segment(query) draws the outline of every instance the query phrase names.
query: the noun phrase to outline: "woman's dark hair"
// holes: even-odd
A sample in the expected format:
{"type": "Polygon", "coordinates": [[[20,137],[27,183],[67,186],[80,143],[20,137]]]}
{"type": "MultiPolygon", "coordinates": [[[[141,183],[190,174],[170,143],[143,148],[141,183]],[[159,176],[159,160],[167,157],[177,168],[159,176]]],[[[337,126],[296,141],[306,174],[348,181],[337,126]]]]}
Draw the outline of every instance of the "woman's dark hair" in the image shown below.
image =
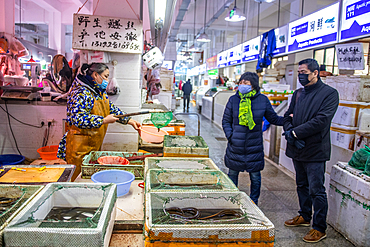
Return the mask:
{"type": "Polygon", "coordinates": [[[94,72],[97,72],[99,74],[103,73],[106,69],[110,69],[109,68],[106,64],[102,63],[94,63],[90,64],[83,64],[81,67],[81,72],[82,74],[92,76],[90,75],[94,72]]]}
{"type": "Polygon", "coordinates": [[[244,72],[246,73],[242,74],[239,80],[239,83],[244,80],[250,81],[252,88],[258,92],[260,91],[259,80],[259,78],[257,74],[252,72],[244,72]]]}

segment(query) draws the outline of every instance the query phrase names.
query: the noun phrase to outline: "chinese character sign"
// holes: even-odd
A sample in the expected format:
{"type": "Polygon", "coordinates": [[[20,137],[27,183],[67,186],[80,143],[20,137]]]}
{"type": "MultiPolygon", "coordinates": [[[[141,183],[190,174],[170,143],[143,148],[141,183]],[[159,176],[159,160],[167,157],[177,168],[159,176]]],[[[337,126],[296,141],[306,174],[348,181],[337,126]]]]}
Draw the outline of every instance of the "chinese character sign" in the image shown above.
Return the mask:
{"type": "Polygon", "coordinates": [[[133,53],[141,54],[143,45],[142,24],[139,20],[132,20],[113,17],[96,16],[94,15],[74,14],[73,27],[73,39],[72,46],[74,49],[103,51],[110,52],[133,53]]]}
{"type": "Polygon", "coordinates": [[[288,52],[298,51],[308,49],[319,46],[326,45],[331,43],[335,43],[337,40],[339,8],[339,2],[329,6],[316,12],[289,23],[288,34],[288,52]]]}
{"type": "Polygon", "coordinates": [[[339,69],[350,70],[363,70],[364,68],[364,56],[362,43],[349,43],[345,44],[342,44],[336,45],[336,51],[338,62],[338,67],[339,69]]]}
{"type": "Polygon", "coordinates": [[[366,36],[370,34],[370,0],[343,0],[342,14],[341,21],[341,40],[352,39],[356,37],[366,36]]]}

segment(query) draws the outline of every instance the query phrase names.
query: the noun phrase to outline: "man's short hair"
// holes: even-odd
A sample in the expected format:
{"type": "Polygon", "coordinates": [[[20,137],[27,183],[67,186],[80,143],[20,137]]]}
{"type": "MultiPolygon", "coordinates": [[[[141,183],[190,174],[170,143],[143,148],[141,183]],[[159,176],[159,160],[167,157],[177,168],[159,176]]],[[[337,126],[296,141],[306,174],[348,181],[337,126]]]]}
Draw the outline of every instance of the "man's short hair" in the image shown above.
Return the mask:
{"type": "Polygon", "coordinates": [[[301,60],[299,63],[299,65],[301,65],[306,64],[308,69],[312,72],[314,72],[316,69],[319,73],[320,71],[320,67],[318,63],[315,59],[308,58],[308,59],[301,60]]]}
{"type": "Polygon", "coordinates": [[[259,78],[257,74],[252,72],[244,72],[246,73],[242,74],[239,80],[239,83],[244,80],[250,81],[252,87],[258,92],[260,91],[259,80],[259,78]]]}

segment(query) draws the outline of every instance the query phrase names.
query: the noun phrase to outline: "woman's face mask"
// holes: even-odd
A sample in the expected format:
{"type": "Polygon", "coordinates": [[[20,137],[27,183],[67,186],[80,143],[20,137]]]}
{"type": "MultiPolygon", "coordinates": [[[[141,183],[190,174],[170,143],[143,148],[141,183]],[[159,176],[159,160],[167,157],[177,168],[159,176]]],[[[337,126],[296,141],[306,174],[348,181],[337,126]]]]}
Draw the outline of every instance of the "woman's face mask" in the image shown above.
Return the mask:
{"type": "Polygon", "coordinates": [[[97,85],[99,86],[98,87],[103,90],[105,90],[107,87],[109,82],[107,80],[103,79],[103,78],[99,73],[100,78],[102,79],[102,83],[97,85]]]}
{"type": "Polygon", "coordinates": [[[241,84],[238,86],[238,90],[241,92],[239,93],[246,94],[252,91],[252,86],[250,85],[241,84]]]}

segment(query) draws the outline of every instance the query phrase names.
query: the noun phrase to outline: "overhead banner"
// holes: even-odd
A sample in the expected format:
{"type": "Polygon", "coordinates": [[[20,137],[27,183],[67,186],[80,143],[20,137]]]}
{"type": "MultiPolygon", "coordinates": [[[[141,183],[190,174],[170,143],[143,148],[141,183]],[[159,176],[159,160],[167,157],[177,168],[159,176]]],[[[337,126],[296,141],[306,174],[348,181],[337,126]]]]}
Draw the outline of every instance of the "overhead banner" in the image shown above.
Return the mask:
{"type": "Polygon", "coordinates": [[[209,70],[217,68],[217,55],[216,55],[212,57],[211,57],[206,60],[207,69],[209,70]]]}
{"type": "Polygon", "coordinates": [[[343,40],[349,39],[366,35],[370,34],[370,0],[343,0],[342,14],[341,21],[341,35],[340,39],[343,40]]]}
{"type": "Polygon", "coordinates": [[[205,62],[204,64],[200,65],[199,68],[199,74],[205,74],[207,70],[207,66],[205,62]]]}
{"type": "Polygon", "coordinates": [[[241,63],[242,55],[242,44],[240,44],[228,50],[227,49],[228,55],[228,66],[237,64],[241,63]]]}
{"type": "Polygon", "coordinates": [[[320,46],[337,42],[339,2],[332,5],[321,10],[301,18],[297,20],[290,23],[289,24],[288,52],[298,51],[320,46]]]}
{"type": "Polygon", "coordinates": [[[286,49],[287,43],[288,25],[286,25],[279,28],[274,29],[275,33],[276,41],[276,48],[273,52],[274,57],[275,56],[278,56],[283,54],[287,52],[286,49]]]}
{"type": "Polygon", "coordinates": [[[72,48],[82,50],[93,50],[110,52],[129,53],[135,53],[140,54],[142,53],[143,39],[143,27],[139,20],[100,16],[80,14],[74,14],[73,19],[73,35],[72,48]]]}
{"type": "Polygon", "coordinates": [[[261,39],[261,35],[257,37],[252,39],[242,44],[242,62],[247,62],[251,61],[259,59],[258,58],[259,52],[261,39]]]}
{"type": "Polygon", "coordinates": [[[336,51],[338,63],[338,67],[339,69],[350,70],[365,70],[364,59],[363,47],[362,43],[348,43],[346,44],[340,44],[336,45],[336,51]]]}
{"type": "Polygon", "coordinates": [[[227,66],[227,51],[224,51],[222,52],[217,55],[217,68],[221,68],[227,66]]]}

